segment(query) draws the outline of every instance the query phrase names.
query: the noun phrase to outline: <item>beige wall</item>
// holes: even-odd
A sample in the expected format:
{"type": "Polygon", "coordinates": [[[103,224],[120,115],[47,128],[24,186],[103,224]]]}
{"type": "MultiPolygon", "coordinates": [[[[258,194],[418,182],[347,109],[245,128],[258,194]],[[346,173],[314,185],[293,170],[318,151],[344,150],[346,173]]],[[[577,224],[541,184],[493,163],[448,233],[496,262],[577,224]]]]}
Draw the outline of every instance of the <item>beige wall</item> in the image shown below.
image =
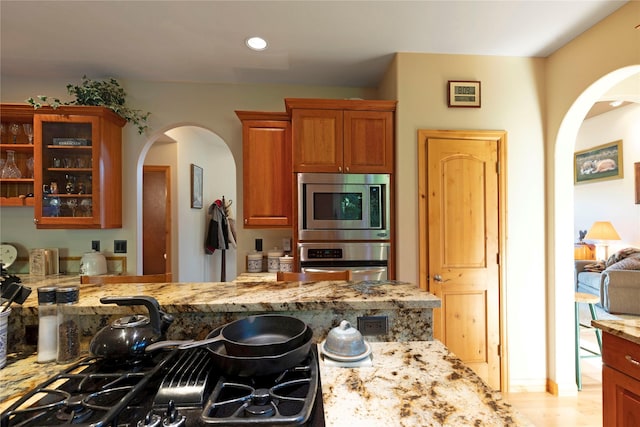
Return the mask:
{"type": "MultiPolygon", "coordinates": [[[[387,74],[387,79],[395,79],[399,104],[397,115],[397,145],[398,257],[398,279],[418,283],[418,188],[417,133],[419,129],[457,129],[504,130],[508,133],[506,174],[508,182],[507,207],[507,251],[506,258],[508,343],[512,389],[522,388],[543,390],[545,385],[545,331],[543,317],[545,310],[544,259],[544,59],[454,55],[399,53],[394,62],[396,70],[387,74]],[[448,108],[446,97],[447,80],[481,80],[482,104],[480,109],[448,108]],[[531,326],[531,316],[540,316],[541,321],[531,326]]],[[[390,82],[385,81],[384,87],[394,87],[390,82]]]]}

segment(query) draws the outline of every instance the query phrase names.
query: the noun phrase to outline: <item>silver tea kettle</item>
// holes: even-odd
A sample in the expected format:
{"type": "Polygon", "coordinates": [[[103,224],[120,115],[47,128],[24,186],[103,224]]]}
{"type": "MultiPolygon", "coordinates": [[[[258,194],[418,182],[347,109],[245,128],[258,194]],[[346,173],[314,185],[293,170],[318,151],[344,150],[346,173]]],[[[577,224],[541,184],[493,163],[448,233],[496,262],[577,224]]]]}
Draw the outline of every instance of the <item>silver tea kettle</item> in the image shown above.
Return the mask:
{"type": "Polygon", "coordinates": [[[104,297],[99,300],[104,304],[116,304],[122,306],[129,306],[144,305],[149,312],[149,316],[135,314],[119,318],[99,331],[90,342],[90,351],[94,356],[118,360],[136,358],[144,356],[146,347],[154,342],[165,340],[167,331],[174,319],[172,316],[160,310],[159,304],[155,298],[147,296],[136,296],[134,297],[104,297]]]}

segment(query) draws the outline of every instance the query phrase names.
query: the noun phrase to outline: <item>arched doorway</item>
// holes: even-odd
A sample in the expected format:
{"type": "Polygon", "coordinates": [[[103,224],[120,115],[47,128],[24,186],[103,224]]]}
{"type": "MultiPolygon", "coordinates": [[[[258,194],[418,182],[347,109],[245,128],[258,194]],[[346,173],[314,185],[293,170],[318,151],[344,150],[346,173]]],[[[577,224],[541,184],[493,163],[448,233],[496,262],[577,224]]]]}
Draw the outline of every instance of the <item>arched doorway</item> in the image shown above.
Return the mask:
{"type": "Polygon", "coordinates": [[[562,391],[575,387],[574,368],[573,286],[573,232],[574,228],[573,207],[573,168],[567,165],[572,165],[575,143],[578,131],[589,109],[610,89],[627,78],[640,73],[640,64],[616,70],[602,77],[586,89],[569,108],[560,126],[554,148],[555,157],[553,173],[553,183],[554,197],[553,202],[554,232],[553,251],[555,255],[553,273],[549,291],[550,299],[548,318],[551,344],[550,364],[556,375],[555,382],[562,391]]]}
{"type": "MultiPolygon", "coordinates": [[[[170,166],[172,200],[171,213],[171,244],[173,281],[202,282],[220,281],[223,257],[225,262],[227,279],[237,276],[236,257],[236,250],[225,251],[224,258],[219,250],[210,255],[204,252],[204,243],[208,222],[208,207],[217,200],[223,197],[228,201],[235,200],[237,192],[235,160],[226,142],[212,131],[197,124],[182,123],[169,126],[155,134],[147,141],[138,158],[136,171],[137,205],[137,212],[142,212],[142,170],[145,165],[166,165],[170,166]],[[201,167],[203,174],[203,208],[191,208],[191,164],[201,167]]],[[[137,271],[142,272],[143,253],[142,214],[136,216],[137,242],[137,271]]],[[[235,214],[235,207],[232,203],[231,209],[235,214]]]]}

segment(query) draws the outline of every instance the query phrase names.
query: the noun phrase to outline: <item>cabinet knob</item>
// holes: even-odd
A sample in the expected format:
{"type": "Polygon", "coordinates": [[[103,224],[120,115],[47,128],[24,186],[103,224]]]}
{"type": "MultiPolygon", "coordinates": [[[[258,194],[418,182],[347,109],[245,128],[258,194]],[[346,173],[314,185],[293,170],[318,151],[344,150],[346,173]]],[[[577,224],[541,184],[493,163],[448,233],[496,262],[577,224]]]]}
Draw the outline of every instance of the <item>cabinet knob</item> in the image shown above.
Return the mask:
{"type": "Polygon", "coordinates": [[[342,172],[342,168],[340,165],[338,168],[339,173],[340,172],[342,172]]]}
{"type": "Polygon", "coordinates": [[[37,218],[33,218],[34,225],[35,224],[39,223],[38,222],[38,219],[37,218]]]}

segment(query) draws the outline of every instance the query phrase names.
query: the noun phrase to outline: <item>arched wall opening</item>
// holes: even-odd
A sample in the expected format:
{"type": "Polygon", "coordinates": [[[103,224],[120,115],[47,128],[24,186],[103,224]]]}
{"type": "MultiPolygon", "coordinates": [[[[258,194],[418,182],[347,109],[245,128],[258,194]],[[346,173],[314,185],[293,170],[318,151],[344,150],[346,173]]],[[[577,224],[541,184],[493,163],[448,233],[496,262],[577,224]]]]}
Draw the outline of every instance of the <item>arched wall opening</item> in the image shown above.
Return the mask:
{"type": "Polygon", "coordinates": [[[204,244],[209,222],[209,208],[215,200],[224,198],[232,203],[230,209],[234,219],[236,204],[232,202],[237,198],[236,163],[227,143],[212,130],[195,123],[177,123],[168,126],[154,133],[143,146],[138,156],[136,167],[136,222],[137,260],[136,269],[141,275],[143,270],[143,230],[142,217],[143,201],[142,194],[144,165],[169,165],[171,170],[171,244],[173,281],[186,282],[216,282],[221,280],[222,263],[224,258],[227,281],[237,276],[237,252],[232,247],[223,254],[218,249],[212,254],[205,253],[204,244]],[[191,207],[191,163],[203,169],[203,207],[199,209],[191,207]]]}
{"type": "Polygon", "coordinates": [[[573,264],[574,220],[573,212],[574,204],[573,157],[578,131],[586,115],[595,102],[600,101],[607,91],[625,79],[640,73],[640,64],[616,70],[602,77],[592,84],[576,99],[567,112],[560,126],[554,147],[553,186],[554,191],[553,212],[554,235],[551,243],[555,256],[552,277],[549,286],[549,307],[548,316],[550,349],[549,362],[550,377],[555,379],[559,394],[571,394],[576,392],[574,350],[575,335],[573,315],[574,290],[571,285],[574,280],[573,264]]]}

